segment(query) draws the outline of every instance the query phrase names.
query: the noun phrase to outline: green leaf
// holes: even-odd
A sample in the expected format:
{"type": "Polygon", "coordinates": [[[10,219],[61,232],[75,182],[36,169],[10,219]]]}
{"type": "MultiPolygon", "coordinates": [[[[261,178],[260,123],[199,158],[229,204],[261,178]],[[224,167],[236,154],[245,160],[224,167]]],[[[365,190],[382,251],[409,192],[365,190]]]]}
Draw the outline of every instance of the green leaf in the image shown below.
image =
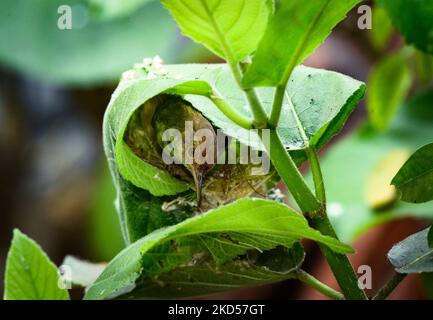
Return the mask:
{"type": "Polygon", "coordinates": [[[378,50],[385,50],[393,34],[393,27],[392,22],[386,11],[383,7],[376,5],[373,11],[373,27],[369,33],[369,37],[374,47],[378,50]]]}
{"type": "Polygon", "coordinates": [[[248,56],[255,50],[260,39],[265,30],[270,12],[269,1],[264,0],[162,0],[163,5],[168,9],[181,28],[184,34],[196,41],[204,45],[217,55],[228,60],[240,61],[248,56]]]}
{"type": "Polygon", "coordinates": [[[411,87],[412,81],[411,73],[404,56],[400,54],[386,57],[375,66],[370,74],[368,82],[368,87],[367,104],[370,120],[373,126],[379,130],[383,130],[387,128],[391,122],[398,108],[405,100],[411,87]]]}
{"type": "Polygon", "coordinates": [[[71,284],[82,287],[87,287],[91,285],[100,275],[106,267],[106,263],[97,264],[82,260],[72,256],[67,255],[61,265],[68,267],[71,274],[71,284]]]}
{"type": "Polygon", "coordinates": [[[204,291],[199,288],[203,285],[207,289],[210,285],[221,288],[216,291],[232,289],[236,287],[266,283],[290,277],[291,268],[285,272],[271,270],[260,265],[260,258],[254,259],[248,254],[246,259],[235,258],[241,253],[246,254],[250,251],[257,253],[281,246],[290,248],[303,237],[320,242],[341,253],[354,252],[350,247],[333,238],[322,235],[317,231],[309,227],[306,219],[285,205],[272,201],[245,198],[186,220],[176,225],[155,231],[128,247],[112,260],[99,278],[87,291],[85,299],[103,299],[121,297],[155,297],[160,293],[166,298],[171,297],[174,288],[180,289],[176,296],[188,297],[204,291]],[[217,241],[222,251],[208,250],[209,244],[215,249],[217,241]],[[152,291],[156,285],[162,286],[167,290],[152,291]],[[214,241],[209,241],[202,236],[212,237],[214,241]]]}
{"type": "MultiPolygon", "coordinates": [[[[186,191],[190,186],[186,183],[175,179],[163,170],[151,165],[137,157],[124,142],[123,138],[131,118],[139,107],[152,98],[162,93],[169,91],[173,94],[182,94],[183,89],[195,91],[201,90],[210,95],[212,90],[208,84],[203,81],[177,80],[169,78],[164,79],[163,78],[152,80],[140,79],[136,81],[122,82],[114,93],[106,112],[106,116],[104,120],[104,142],[107,158],[111,161],[115,161],[123,177],[127,180],[147,190],[152,194],[156,196],[167,195],[171,195],[186,191]]],[[[153,107],[151,105],[146,105],[145,109],[153,107]]]]}
{"type": "Polygon", "coordinates": [[[90,0],[90,6],[94,16],[95,16],[99,19],[106,20],[127,16],[144,5],[155,0],[90,0]]]}
{"type": "Polygon", "coordinates": [[[222,270],[219,266],[212,263],[202,264],[194,266],[182,266],[182,267],[158,276],[157,280],[149,279],[142,279],[131,294],[126,294],[120,298],[134,299],[135,297],[160,298],[168,299],[202,296],[242,288],[262,285],[284,280],[295,278],[294,271],[299,268],[303,261],[305,254],[301,246],[298,244],[290,249],[279,247],[275,249],[261,254],[259,259],[253,260],[235,260],[225,264],[222,270]]]}
{"type": "Polygon", "coordinates": [[[57,269],[40,247],[32,240],[15,228],[11,246],[7,258],[6,264],[5,287],[4,300],[69,300],[69,295],[67,291],[59,288],[58,284],[60,277],[57,269]]]}
{"type": "MultiPolygon", "coordinates": [[[[310,145],[314,145],[320,148],[342,129],[348,117],[357,105],[359,101],[364,95],[365,87],[363,83],[341,74],[334,72],[302,66],[298,66],[294,71],[288,83],[278,132],[285,146],[291,150],[302,150],[310,145]]],[[[214,107],[211,101],[203,97],[188,95],[184,98],[189,101],[218,127],[222,129],[226,134],[235,138],[244,143],[253,146],[261,146],[260,138],[256,135],[236,126],[224,116],[221,111],[214,107]]],[[[237,110],[244,115],[250,116],[249,110],[242,91],[237,88],[235,81],[231,76],[228,68],[223,68],[215,79],[209,81],[226,100],[237,110]]],[[[270,114],[275,88],[258,88],[258,93],[265,109],[270,114]]]]}
{"type": "Polygon", "coordinates": [[[429,247],[427,238],[429,229],[424,230],[412,235],[394,246],[388,253],[388,258],[396,270],[397,272],[406,274],[415,273],[433,272],[433,249],[429,247]]]}
{"type": "Polygon", "coordinates": [[[185,191],[189,189],[189,185],[173,177],[167,172],[153,166],[144,161],[134,154],[124,142],[120,142],[117,152],[117,163],[125,179],[126,179],[136,186],[150,191],[150,193],[156,196],[169,195],[177,194],[185,191]]]}
{"type": "Polygon", "coordinates": [[[433,143],[421,148],[413,154],[400,170],[394,178],[392,184],[396,186],[400,193],[403,201],[415,203],[426,202],[433,200],[433,143]]]}
{"type": "MultiPolygon", "coordinates": [[[[367,202],[369,175],[390,155],[396,152],[407,152],[411,154],[414,149],[431,142],[433,134],[433,110],[430,106],[433,99],[433,91],[420,94],[400,109],[388,131],[379,134],[364,124],[357,130],[335,145],[326,153],[321,162],[327,190],[328,210],[331,220],[340,238],[344,241],[353,241],[361,234],[372,227],[392,220],[408,217],[417,217],[423,219],[433,219],[433,202],[422,204],[412,204],[401,202],[388,203],[388,206],[380,208],[373,207],[367,202]]],[[[392,179],[400,167],[396,167],[395,172],[389,176],[388,186],[392,179]]],[[[398,200],[397,193],[394,200],[398,200]]]]}
{"type": "MultiPolygon", "coordinates": [[[[165,93],[182,95],[187,100],[217,127],[223,130],[228,135],[247,145],[257,148],[262,143],[257,135],[248,140],[249,132],[239,127],[226,117],[213,103],[209,98],[215,90],[240,113],[246,116],[250,115],[243,93],[236,85],[227,65],[169,65],[165,67],[169,73],[165,76],[149,80],[138,71],[136,79],[122,81],[112,97],[104,119],[104,144],[106,153],[118,192],[117,207],[121,217],[121,223],[125,239],[128,244],[147,234],[143,230],[149,232],[166,225],[167,222],[177,220],[162,211],[161,205],[173,198],[154,199],[151,195],[176,195],[188,189],[188,184],[168,176],[162,168],[158,168],[148,162],[145,157],[138,158],[124,142],[129,123],[144,117],[136,117],[137,110],[151,110],[155,105],[152,99],[165,93]],[[145,214],[149,207],[154,214],[145,214]],[[158,212],[167,219],[158,218],[158,212]],[[157,176],[162,180],[154,180],[153,176],[157,176]]],[[[287,96],[279,133],[287,147],[293,150],[302,150],[309,145],[322,146],[341,130],[347,118],[365,92],[365,87],[362,83],[337,73],[300,66],[296,68],[287,88],[287,96]]],[[[259,93],[267,110],[271,110],[274,88],[260,88],[259,93]]],[[[300,155],[298,162],[302,162],[306,158],[300,155]]],[[[145,113],[147,121],[151,121],[151,116],[145,113]]]]}
{"type": "MultiPolygon", "coordinates": [[[[188,184],[170,177],[162,170],[152,166],[136,157],[123,142],[123,137],[131,118],[138,108],[155,96],[165,92],[182,95],[197,109],[217,127],[223,130],[227,135],[237,138],[240,142],[254,146],[261,145],[259,137],[255,135],[248,139],[249,134],[247,130],[240,128],[227,118],[213,103],[209,98],[215,89],[241,114],[250,115],[242,91],[237,88],[226,65],[170,65],[166,67],[169,72],[167,77],[151,80],[139,78],[133,81],[123,81],[114,94],[106,112],[106,117],[104,121],[105,144],[109,159],[115,159],[124,178],[136,185],[149,191],[154,195],[171,195],[188,190],[188,184]],[[160,179],[153,179],[158,175],[160,179]]],[[[300,66],[294,71],[287,88],[287,93],[279,133],[286,147],[292,150],[303,150],[309,145],[323,146],[333,136],[340,131],[348,117],[366,90],[363,84],[346,76],[333,72],[300,66]]],[[[265,109],[271,110],[274,89],[263,88],[258,91],[263,99],[265,109]]]]}
{"type": "Polygon", "coordinates": [[[405,39],[408,44],[413,45],[419,49],[427,53],[433,54],[433,21],[431,18],[433,15],[433,3],[429,0],[413,0],[409,1],[405,0],[380,0],[390,16],[393,22],[405,39]]]}
{"type": "MultiPolygon", "coordinates": [[[[5,67],[55,84],[81,86],[97,85],[117,82],[121,73],[147,56],[161,55],[168,61],[175,63],[185,61],[188,53],[193,47],[190,41],[178,42],[179,35],[174,21],[158,1],[152,1],[137,10],[116,19],[97,21],[89,17],[91,10],[89,0],[61,0],[39,1],[18,0],[10,2],[0,1],[0,63],[5,67]],[[72,7],[72,30],[60,30],[57,26],[57,22],[61,15],[57,13],[59,6],[67,4],[72,7]]],[[[126,1],[119,1],[123,7],[126,1]]]]}
{"type": "Polygon", "coordinates": [[[331,32],[332,30],[360,0],[349,0],[345,1],[335,0],[328,0],[306,1],[297,0],[295,1],[282,1],[270,21],[263,38],[253,59],[253,63],[249,68],[243,80],[243,84],[247,87],[264,86],[278,86],[285,85],[295,67],[298,65],[322,43],[331,32]]]}

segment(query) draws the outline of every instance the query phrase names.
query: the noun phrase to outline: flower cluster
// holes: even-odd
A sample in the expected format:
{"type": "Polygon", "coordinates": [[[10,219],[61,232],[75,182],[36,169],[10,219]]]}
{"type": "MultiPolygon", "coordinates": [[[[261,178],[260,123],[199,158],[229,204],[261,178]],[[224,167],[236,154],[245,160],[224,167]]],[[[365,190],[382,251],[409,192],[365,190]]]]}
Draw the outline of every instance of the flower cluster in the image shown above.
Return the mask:
{"type": "Polygon", "coordinates": [[[122,74],[122,80],[133,80],[139,75],[141,71],[145,71],[145,78],[148,80],[157,78],[160,76],[166,76],[168,72],[163,65],[163,61],[160,56],[156,56],[152,58],[144,58],[142,62],[134,64],[133,69],[127,71],[122,74]]]}

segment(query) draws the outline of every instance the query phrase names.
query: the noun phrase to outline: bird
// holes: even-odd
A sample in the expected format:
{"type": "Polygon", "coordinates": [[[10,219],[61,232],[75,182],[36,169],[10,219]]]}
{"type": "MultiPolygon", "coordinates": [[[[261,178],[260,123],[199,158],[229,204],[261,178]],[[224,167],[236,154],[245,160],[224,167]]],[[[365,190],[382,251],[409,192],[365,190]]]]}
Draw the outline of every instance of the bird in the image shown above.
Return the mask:
{"type": "Polygon", "coordinates": [[[183,165],[191,175],[195,185],[197,201],[197,205],[200,206],[202,195],[203,180],[206,174],[215,167],[216,159],[216,142],[217,140],[215,131],[211,123],[198,111],[188,102],[177,96],[170,96],[162,102],[157,107],[152,119],[152,123],[155,130],[158,143],[163,151],[169,144],[173,152],[169,155],[175,163],[183,165]],[[207,159],[204,163],[197,163],[195,157],[195,153],[203,149],[198,147],[203,143],[207,143],[209,147],[213,147],[213,159],[206,158],[208,149],[205,146],[202,156],[207,159]],[[167,134],[167,130],[174,130],[181,133],[182,139],[166,139],[171,134],[167,134]],[[201,129],[205,129],[206,137],[200,141],[194,140],[194,133],[201,129]],[[188,122],[193,131],[192,144],[188,145],[186,139],[188,122]],[[205,141],[210,138],[213,141],[205,141]]]}

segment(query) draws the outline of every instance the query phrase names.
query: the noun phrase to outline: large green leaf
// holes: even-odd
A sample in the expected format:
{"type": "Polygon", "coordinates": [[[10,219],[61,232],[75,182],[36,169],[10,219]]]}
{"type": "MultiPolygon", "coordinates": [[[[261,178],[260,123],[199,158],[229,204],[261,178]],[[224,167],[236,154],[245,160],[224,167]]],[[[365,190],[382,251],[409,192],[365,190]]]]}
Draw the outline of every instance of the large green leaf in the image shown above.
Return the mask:
{"type": "Polygon", "coordinates": [[[433,272],[433,248],[429,247],[427,238],[429,229],[426,229],[422,231],[410,236],[393,247],[388,254],[388,258],[398,273],[418,273],[433,272]]]}
{"type": "Polygon", "coordinates": [[[103,299],[121,297],[130,297],[139,298],[164,296],[166,299],[177,292],[173,289],[173,285],[181,291],[176,296],[187,296],[196,295],[202,285],[207,289],[214,280],[215,290],[227,290],[242,285],[266,283],[288,277],[294,266],[284,272],[259,266],[261,258],[260,252],[270,250],[279,246],[290,248],[303,237],[320,242],[341,253],[353,252],[350,247],[333,238],[322,235],[317,231],[309,227],[306,219],[285,205],[272,201],[246,198],[186,220],[176,225],[155,231],[128,247],[112,260],[102,274],[87,291],[85,299],[103,299]],[[156,285],[161,285],[168,290],[154,290],[156,285]],[[236,257],[252,252],[242,259],[236,257]],[[257,259],[252,258],[253,253],[259,254],[257,259]]]}
{"type": "MultiPolygon", "coordinates": [[[[122,140],[133,113],[147,101],[160,94],[165,93],[184,95],[187,100],[217,127],[222,129],[225,133],[247,144],[254,146],[260,145],[260,138],[255,134],[248,140],[249,132],[239,127],[231,121],[217,108],[209,98],[216,89],[234,108],[244,115],[250,115],[242,92],[235,84],[228,67],[224,65],[175,65],[167,67],[168,73],[166,77],[149,80],[145,78],[123,81],[115,92],[107,109],[104,124],[105,147],[108,159],[116,162],[119,169],[125,179],[157,196],[177,194],[188,189],[188,185],[171,177],[165,172],[137,158],[122,140]]],[[[310,144],[322,146],[334,135],[340,131],[348,116],[364,93],[365,88],[362,83],[340,74],[301,66],[296,69],[289,83],[279,133],[286,147],[292,150],[302,150],[310,144]]],[[[259,91],[267,111],[271,108],[274,89],[264,88],[259,91]]]]}
{"type": "Polygon", "coordinates": [[[412,45],[427,53],[433,54],[433,21],[431,18],[433,15],[433,2],[429,0],[380,0],[391,17],[394,24],[399,30],[404,37],[407,43],[412,45]]]}
{"type": "MultiPolygon", "coordinates": [[[[370,175],[380,163],[392,153],[401,151],[411,153],[411,151],[430,142],[433,135],[433,111],[431,107],[431,101],[433,101],[433,92],[427,92],[418,96],[400,110],[387,133],[376,133],[364,126],[330,149],[321,161],[323,167],[324,177],[328,195],[329,205],[328,211],[339,236],[345,241],[352,241],[369,227],[394,219],[410,216],[414,216],[422,218],[433,219],[433,203],[419,204],[397,203],[393,206],[389,206],[378,211],[369,205],[366,198],[368,192],[367,187],[370,175]]],[[[392,177],[397,173],[398,167],[395,172],[389,176],[389,180],[383,187],[391,184],[392,177]]],[[[394,202],[398,200],[396,192],[394,202]]]]}
{"type": "MultiPolygon", "coordinates": [[[[184,61],[191,44],[189,41],[178,42],[180,35],[170,16],[158,1],[153,1],[120,18],[101,21],[90,19],[91,8],[88,0],[73,0],[67,1],[59,0],[39,1],[15,0],[15,1],[0,1],[0,63],[22,73],[61,85],[75,85],[82,86],[116,82],[122,72],[147,56],[161,55],[168,61],[174,63],[184,61]],[[61,15],[57,13],[59,6],[67,4],[72,7],[72,30],[59,30],[56,23],[61,15]]],[[[120,5],[125,6],[125,1],[119,1],[120,5]]]]}
{"type": "MultiPolygon", "coordinates": [[[[310,145],[323,146],[336,134],[341,130],[348,117],[363,96],[365,89],[364,84],[344,75],[334,72],[307,67],[299,66],[294,71],[287,86],[278,133],[286,147],[291,150],[302,150],[310,145]]],[[[261,145],[258,135],[236,126],[224,116],[222,112],[215,108],[210,100],[199,96],[188,95],[184,98],[189,101],[218,127],[230,136],[237,138],[241,142],[255,146],[261,145]]],[[[234,79],[230,75],[229,68],[224,68],[212,79],[207,79],[227,101],[237,110],[244,115],[251,116],[249,109],[242,92],[238,89],[234,79]]],[[[275,88],[258,88],[258,93],[262,100],[265,110],[270,114],[275,88]]]]}
{"type": "MultiPolygon", "coordinates": [[[[123,80],[113,95],[104,119],[104,144],[106,153],[118,192],[117,208],[120,214],[126,242],[131,243],[154,229],[168,224],[176,214],[168,215],[161,210],[161,205],[171,200],[167,198],[156,199],[152,196],[173,196],[183,192],[188,192],[189,184],[171,176],[162,168],[156,167],[136,155],[124,141],[124,135],[137,110],[151,109],[153,105],[151,100],[156,96],[166,93],[182,95],[187,100],[217,127],[222,129],[226,134],[254,147],[260,146],[260,140],[257,134],[248,139],[249,132],[239,127],[225,116],[213,103],[209,98],[216,91],[241,114],[250,115],[243,93],[237,86],[227,65],[213,64],[215,65],[166,65],[168,75],[149,80],[144,72],[137,70],[137,78],[123,80]],[[152,215],[145,212],[153,207],[152,215]],[[159,213],[165,219],[158,218],[159,213]]],[[[287,95],[279,133],[287,147],[292,150],[302,150],[311,144],[321,147],[334,135],[340,131],[349,115],[363,94],[365,89],[362,83],[337,73],[300,66],[294,72],[287,88],[287,95]]],[[[274,88],[260,88],[259,92],[268,111],[271,107],[274,88]]],[[[146,121],[150,122],[148,115],[146,121]]]]}
{"type": "Polygon", "coordinates": [[[104,143],[107,157],[109,161],[115,162],[124,178],[133,183],[147,190],[152,194],[156,196],[167,195],[173,195],[187,190],[189,187],[187,183],[177,180],[161,169],[157,168],[138,158],[134,154],[124,142],[123,137],[129,122],[135,111],[147,101],[161,93],[168,92],[175,94],[182,94],[186,90],[193,92],[199,91],[208,96],[212,95],[212,89],[205,81],[199,80],[179,80],[172,78],[161,78],[152,80],[142,79],[122,82],[114,93],[106,112],[104,123],[104,143]]]}
{"type": "Polygon", "coordinates": [[[368,88],[367,103],[370,121],[375,128],[382,131],[388,127],[398,108],[405,100],[411,87],[412,81],[411,73],[405,58],[402,54],[396,54],[385,58],[374,67],[370,74],[368,82],[368,88]]]}
{"type": "Polygon", "coordinates": [[[240,61],[249,55],[255,50],[260,39],[265,30],[270,12],[270,0],[160,0],[163,4],[170,12],[181,28],[184,34],[196,41],[204,45],[220,57],[240,61]]]}
{"type": "Polygon", "coordinates": [[[260,86],[275,86],[284,85],[290,76],[294,68],[298,65],[322,43],[331,32],[337,23],[344,19],[348,11],[361,1],[359,0],[321,0],[311,1],[293,0],[291,1],[282,1],[279,5],[274,16],[271,19],[268,27],[250,66],[243,80],[243,84],[247,87],[260,86]]]}
{"type": "Polygon", "coordinates": [[[404,165],[393,179],[392,184],[395,185],[400,192],[403,201],[415,203],[425,202],[433,200],[433,143],[425,146],[416,151],[404,165]]]}
{"type": "Polygon", "coordinates": [[[6,264],[5,287],[4,300],[69,300],[69,295],[66,289],[59,289],[59,273],[55,265],[49,259],[40,247],[32,240],[15,228],[11,246],[8,255],[6,264]]]}

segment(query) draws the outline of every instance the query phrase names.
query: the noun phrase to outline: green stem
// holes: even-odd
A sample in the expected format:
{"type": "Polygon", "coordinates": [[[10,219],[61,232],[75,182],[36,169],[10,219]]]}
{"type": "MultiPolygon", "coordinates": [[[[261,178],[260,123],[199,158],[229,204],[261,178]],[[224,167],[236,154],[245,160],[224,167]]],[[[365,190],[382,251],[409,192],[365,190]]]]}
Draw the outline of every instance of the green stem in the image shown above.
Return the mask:
{"type": "Polygon", "coordinates": [[[254,127],[259,129],[263,129],[267,127],[268,125],[268,117],[258,97],[257,92],[253,89],[244,89],[244,91],[248,100],[250,106],[254,117],[254,127]]]}
{"type": "MultiPolygon", "coordinates": [[[[319,244],[320,249],[326,258],[331,269],[346,299],[351,300],[367,300],[367,296],[363,290],[359,288],[357,276],[349,260],[346,255],[337,253],[332,250],[327,246],[319,244]]],[[[318,230],[323,234],[338,239],[338,238],[327,216],[317,216],[309,219],[312,227],[318,230]]]]}
{"type": "Polygon", "coordinates": [[[253,124],[252,120],[248,117],[246,117],[238,112],[222,98],[216,93],[214,93],[210,98],[213,103],[217,106],[219,110],[231,120],[235,123],[242,127],[246,129],[252,129],[253,125],[253,124]]]}
{"type": "Polygon", "coordinates": [[[384,300],[388,297],[390,293],[394,291],[394,290],[401,282],[407,275],[408,274],[395,273],[395,274],[391,280],[381,289],[379,291],[373,298],[372,300],[384,300]]]}
{"type": "Polygon", "coordinates": [[[287,186],[302,211],[305,213],[313,214],[321,210],[321,206],[307,185],[304,179],[296,166],[296,165],[283,144],[276,130],[272,129],[270,131],[270,142],[268,145],[267,141],[263,141],[272,162],[278,173],[287,186]]]}
{"type": "Polygon", "coordinates": [[[228,62],[232,72],[237,82],[238,86],[242,89],[245,94],[250,106],[254,119],[254,127],[259,129],[266,128],[268,123],[268,118],[266,113],[255,90],[256,89],[243,89],[242,86],[243,71],[241,68],[240,64],[236,63],[233,58],[227,58],[228,62]]]}
{"type": "MultiPolygon", "coordinates": [[[[346,298],[353,300],[366,300],[367,298],[366,294],[358,285],[358,278],[349,260],[346,255],[336,253],[324,245],[318,245],[326,258],[346,298]]],[[[310,163],[317,197],[322,204],[322,212],[321,214],[309,217],[310,223],[314,228],[318,230],[323,234],[338,239],[338,238],[326,213],[326,195],[323,177],[320,165],[316,151],[313,146],[307,149],[307,153],[310,163]]]]}
{"type": "Polygon", "coordinates": [[[272,128],[276,128],[278,125],[281,113],[283,103],[285,94],[285,86],[278,86],[275,93],[272,110],[271,115],[269,120],[269,124],[272,128]]]}
{"type": "MultiPolygon", "coordinates": [[[[224,53],[225,58],[228,63],[235,78],[240,88],[242,89],[242,84],[243,72],[240,65],[237,60],[231,48],[227,42],[223,33],[206,1],[201,0],[203,6],[208,16],[218,38],[224,53]]],[[[243,90],[245,93],[250,105],[254,118],[254,126],[257,128],[265,128],[267,125],[267,115],[263,108],[263,107],[254,89],[246,89],[248,90],[243,90]]]]}
{"type": "Polygon", "coordinates": [[[326,204],[326,194],[323,177],[318,157],[317,153],[314,146],[310,146],[306,151],[309,159],[315,187],[316,196],[318,199],[322,204],[326,204]]]}
{"type": "Polygon", "coordinates": [[[332,299],[337,300],[344,300],[344,296],[339,292],[331,288],[317,279],[313,277],[313,276],[302,270],[297,270],[296,273],[296,278],[299,280],[315,289],[324,295],[332,299]]]}

